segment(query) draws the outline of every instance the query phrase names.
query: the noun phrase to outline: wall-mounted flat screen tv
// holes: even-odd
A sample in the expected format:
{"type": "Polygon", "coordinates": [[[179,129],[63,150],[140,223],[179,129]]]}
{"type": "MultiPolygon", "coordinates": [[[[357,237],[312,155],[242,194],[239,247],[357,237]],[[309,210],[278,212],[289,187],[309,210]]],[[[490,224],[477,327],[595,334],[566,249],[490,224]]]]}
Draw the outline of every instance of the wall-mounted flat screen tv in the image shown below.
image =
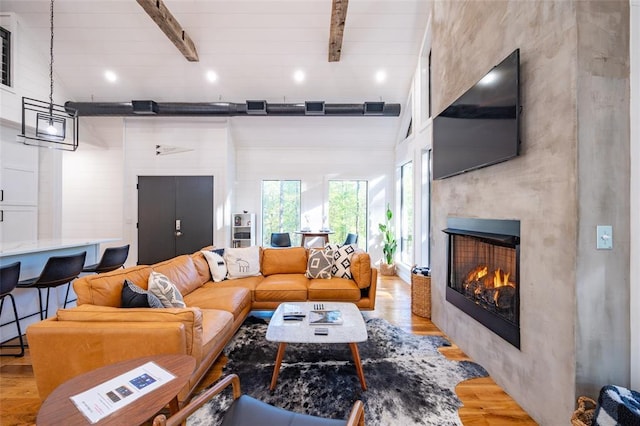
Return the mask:
{"type": "Polygon", "coordinates": [[[519,120],[520,110],[519,87],[519,49],[517,49],[492,69],[479,81],[437,116],[433,119],[433,179],[441,179],[508,160],[519,155],[519,120]]]}

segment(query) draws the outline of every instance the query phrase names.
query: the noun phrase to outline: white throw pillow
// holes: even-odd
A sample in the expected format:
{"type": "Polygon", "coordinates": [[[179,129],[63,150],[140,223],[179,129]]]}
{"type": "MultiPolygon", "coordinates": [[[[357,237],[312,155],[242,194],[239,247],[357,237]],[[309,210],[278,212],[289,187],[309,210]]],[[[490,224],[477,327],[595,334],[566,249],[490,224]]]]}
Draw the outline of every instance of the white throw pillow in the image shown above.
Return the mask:
{"type": "Polygon", "coordinates": [[[350,269],[351,257],[358,247],[355,245],[346,245],[328,244],[324,247],[334,250],[334,263],[331,272],[334,277],[352,279],[351,271],[350,269]]]}
{"type": "Polygon", "coordinates": [[[158,298],[165,308],[169,308],[173,307],[178,308],[185,308],[186,306],[182,296],[174,284],[163,274],[156,272],[151,272],[148,281],[148,291],[153,294],[158,298]]]}
{"type": "Polygon", "coordinates": [[[205,250],[201,250],[204,256],[208,263],[212,278],[214,282],[221,282],[226,278],[227,274],[227,267],[224,258],[217,253],[205,250]]]}
{"type": "Polygon", "coordinates": [[[260,271],[259,246],[251,246],[253,247],[239,248],[225,248],[224,259],[227,266],[228,276],[229,279],[234,279],[252,276],[256,276],[260,275],[260,271]]]}

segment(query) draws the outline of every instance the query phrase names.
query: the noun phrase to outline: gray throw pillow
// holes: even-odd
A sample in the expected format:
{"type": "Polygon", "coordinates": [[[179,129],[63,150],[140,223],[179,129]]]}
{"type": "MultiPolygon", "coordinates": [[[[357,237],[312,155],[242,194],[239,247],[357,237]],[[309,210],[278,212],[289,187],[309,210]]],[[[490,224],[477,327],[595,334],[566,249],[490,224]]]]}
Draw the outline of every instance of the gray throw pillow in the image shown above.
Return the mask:
{"type": "Polygon", "coordinates": [[[308,263],[306,273],[306,277],[311,278],[330,279],[332,275],[332,269],[334,262],[334,250],[330,249],[314,250],[312,249],[309,254],[308,263]]]}
{"type": "Polygon", "coordinates": [[[185,308],[186,306],[182,296],[173,283],[163,274],[156,272],[152,272],[149,277],[148,284],[148,291],[156,296],[160,301],[164,307],[169,308],[173,307],[178,308],[185,308]]]}

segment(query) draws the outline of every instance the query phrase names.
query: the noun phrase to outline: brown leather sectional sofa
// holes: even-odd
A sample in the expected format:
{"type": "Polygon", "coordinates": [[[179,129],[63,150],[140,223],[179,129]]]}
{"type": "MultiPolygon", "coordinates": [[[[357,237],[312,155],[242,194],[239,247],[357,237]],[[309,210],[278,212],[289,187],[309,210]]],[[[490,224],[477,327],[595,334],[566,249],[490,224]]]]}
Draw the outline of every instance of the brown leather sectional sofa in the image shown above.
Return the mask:
{"type": "Polygon", "coordinates": [[[354,302],[361,310],[373,310],[375,306],[377,270],[372,268],[369,254],[358,249],[351,259],[351,271],[354,278],[308,279],[305,275],[308,251],[301,247],[280,249],[261,248],[261,275],[213,283],[207,262],[201,252],[181,256],[150,266],[141,265],[102,274],[82,276],[72,284],[78,297],[78,307],[58,311],[56,316],[32,325],[26,329],[35,377],[40,397],[44,400],[58,385],[82,373],[123,360],[155,354],[187,354],[196,358],[196,368],[187,387],[179,395],[180,402],[187,399],[248,315],[251,310],[274,310],[281,302],[314,300],[354,302]],[[121,290],[126,278],[145,290],[152,270],[164,274],[174,283],[183,296],[187,308],[121,308],[121,290]]]}

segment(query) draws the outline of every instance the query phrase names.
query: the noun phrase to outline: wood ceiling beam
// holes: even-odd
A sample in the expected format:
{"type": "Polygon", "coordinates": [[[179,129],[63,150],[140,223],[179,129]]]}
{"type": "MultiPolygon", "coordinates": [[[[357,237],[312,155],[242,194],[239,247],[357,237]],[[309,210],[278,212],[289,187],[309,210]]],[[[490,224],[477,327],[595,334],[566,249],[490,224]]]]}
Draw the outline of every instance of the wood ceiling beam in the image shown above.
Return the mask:
{"type": "Polygon", "coordinates": [[[331,21],[328,60],[330,62],[336,62],[340,61],[344,29],[348,6],[348,0],[332,0],[332,6],[331,21]]]}
{"type": "Polygon", "coordinates": [[[137,0],[138,3],[154,21],[185,57],[188,61],[195,62],[199,61],[197,51],[194,43],[165,5],[162,0],[137,0]]]}

